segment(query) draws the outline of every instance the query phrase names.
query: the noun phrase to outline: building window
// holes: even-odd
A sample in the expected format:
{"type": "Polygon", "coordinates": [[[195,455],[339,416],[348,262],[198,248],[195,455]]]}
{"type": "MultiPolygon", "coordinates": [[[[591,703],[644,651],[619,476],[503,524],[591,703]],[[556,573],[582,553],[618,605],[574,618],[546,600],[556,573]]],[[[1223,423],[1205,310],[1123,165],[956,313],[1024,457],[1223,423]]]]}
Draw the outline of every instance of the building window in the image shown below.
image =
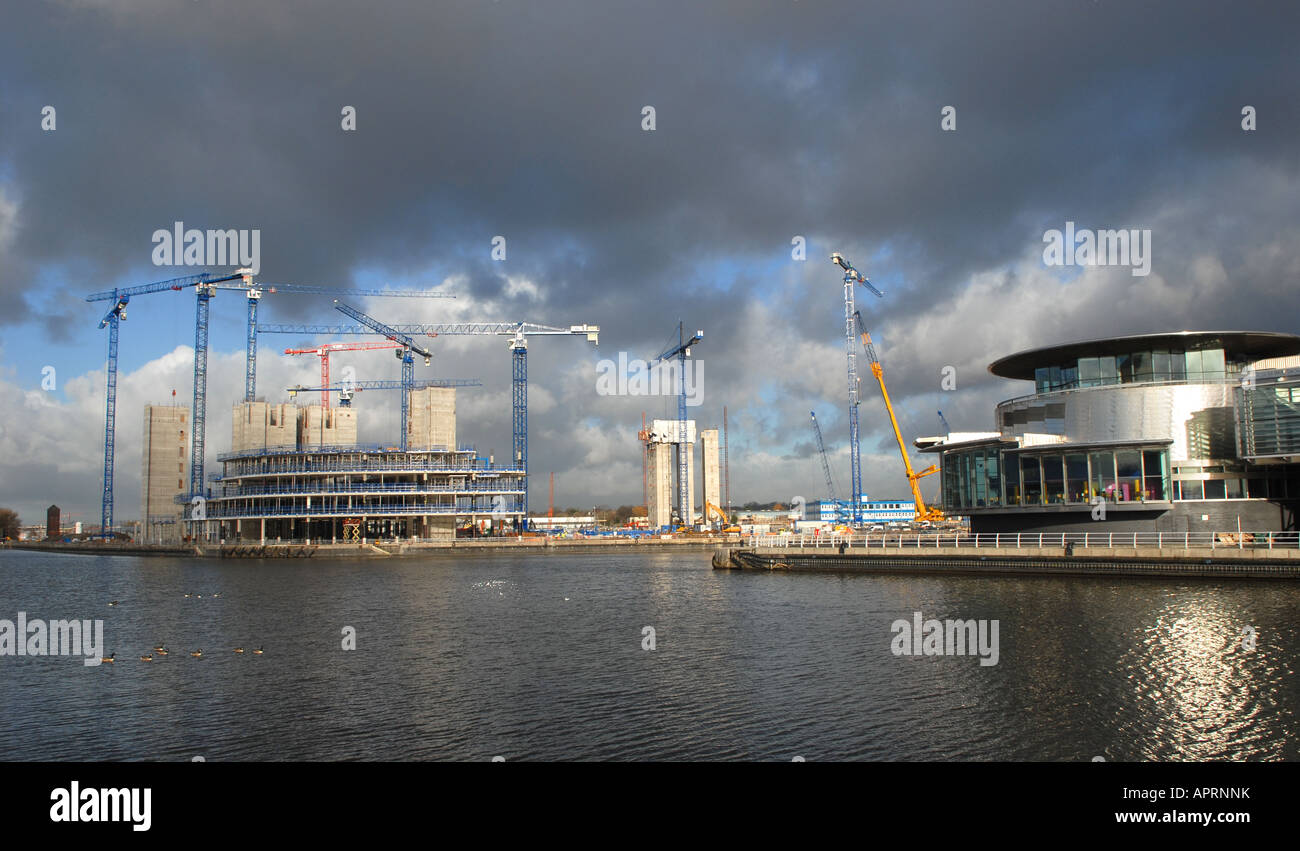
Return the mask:
{"type": "Polygon", "coordinates": [[[1080,387],[1092,387],[1101,384],[1100,358],[1081,358],[1078,362],[1078,378],[1080,387]]]}
{"type": "Polygon", "coordinates": [[[1177,381],[1186,381],[1186,364],[1185,353],[1180,350],[1175,350],[1170,352],[1169,362],[1170,368],[1170,380],[1177,381]]]}
{"type": "Polygon", "coordinates": [[[1152,352],[1152,360],[1153,380],[1157,382],[1164,382],[1170,379],[1171,372],[1170,359],[1170,351],[1157,349],[1152,352]]]}
{"type": "Polygon", "coordinates": [[[1150,352],[1134,352],[1132,357],[1134,382],[1149,382],[1153,380],[1153,367],[1152,356],[1150,352]]]}
{"type": "Polygon", "coordinates": [[[1201,352],[1202,360],[1202,379],[1209,381],[1222,379],[1225,374],[1225,358],[1223,349],[1209,349],[1201,352]]]}
{"type": "Polygon", "coordinates": [[[1180,498],[1183,500],[1199,500],[1205,498],[1201,481],[1183,481],[1178,483],[1180,491],[1180,498]]]}
{"type": "Polygon", "coordinates": [[[1038,458],[1033,456],[1021,456],[1020,461],[1022,504],[1029,505],[1037,505],[1042,504],[1042,482],[1041,471],[1038,458]]]}
{"type": "Polygon", "coordinates": [[[1130,355],[1127,354],[1115,355],[1116,367],[1120,383],[1130,383],[1134,380],[1133,375],[1133,365],[1130,355]]]}
{"type": "Polygon", "coordinates": [[[1005,479],[1004,483],[1006,494],[1006,505],[1019,505],[1021,501],[1020,477],[1018,473],[1018,468],[1012,459],[1013,466],[1010,469],[1010,473],[1005,479]]]}
{"type": "Polygon", "coordinates": [[[1116,464],[1118,500],[1123,501],[1130,501],[1137,500],[1142,492],[1142,459],[1140,451],[1124,450],[1115,453],[1116,464]]]}
{"type": "Polygon", "coordinates": [[[1106,356],[1098,358],[1099,368],[1099,382],[1102,384],[1113,384],[1118,383],[1119,379],[1115,356],[1106,356]]]}
{"type": "Polygon", "coordinates": [[[971,454],[969,471],[970,479],[970,489],[971,505],[978,507],[985,506],[987,502],[987,477],[985,464],[986,460],[984,453],[980,451],[971,454]]]}
{"type": "Polygon", "coordinates": [[[1042,502],[1049,504],[1064,502],[1064,483],[1063,460],[1061,455],[1039,455],[1038,460],[1042,474],[1042,502]]]}
{"type": "Polygon", "coordinates": [[[1089,454],[1089,463],[1091,471],[1091,485],[1090,502],[1095,498],[1112,499],[1115,488],[1115,479],[1114,456],[1112,452],[1095,452],[1089,454]]]}
{"type": "Polygon", "coordinates": [[[1088,468],[1087,455],[1080,453],[1076,454],[1068,454],[1064,457],[1066,473],[1066,500],[1071,503],[1088,503],[1088,468]]]}
{"type": "Polygon", "coordinates": [[[1168,472],[1165,453],[1159,450],[1144,450],[1143,454],[1144,490],[1145,500],[1167,500],[1168,486],[1168,472]]]}

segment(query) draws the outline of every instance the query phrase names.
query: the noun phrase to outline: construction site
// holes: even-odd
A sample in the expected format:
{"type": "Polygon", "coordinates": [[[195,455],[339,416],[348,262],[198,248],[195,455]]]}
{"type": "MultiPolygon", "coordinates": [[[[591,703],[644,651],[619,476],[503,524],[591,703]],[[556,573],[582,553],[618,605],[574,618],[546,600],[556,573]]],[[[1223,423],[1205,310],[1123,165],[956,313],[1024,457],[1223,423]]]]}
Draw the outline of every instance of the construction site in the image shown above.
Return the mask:
{"type": "Polygon", "coordinates": [[[86,300],[111,304],[99,325],[108,331],[104,469],[100,538],[129,539],[114,524],[114,481],[119,333],[132,298],[152,293],[194,291],[196,298],[193,404],[145,405],[143,421],[141,511],[133,543],[149,546],[292,542],[315,545],[390,540],[434,543],[449,541],[467,530],[476,535],[519,536],[529,533],[528,481],[527,352],[530,337],[568,336],[598,343],[599,326],[586,324],[556,327],[527,322],[507,322],[389,325],[334,298],[333,307],[351,321],[340,325],[268,325],[257,322],[261,299],[275,293],[347,297],[454,298],[436,291],[330,289],[256,282],[250,269],[227,275],[201,274],[92,294],[86,300]],[[425,341],[441,336],[489,336],[506,339],[511,363],[512,454],[501,461],[457,440],[457,388],[480,386],[478,379],[415,378],[416,362],[429,366],[433,355],[425,341]],[[247,303],[246,380],[242,399],[233,405],[229,449],[216,455],[221,471],[205,471],[209,302],[222,290],[236,291],[247,303]],[[282,388],[293,402],[268,402],[257,390],[258,336],[265,333],[303,336],[378,337],[381,342],[333,342],[284,351],[285,356],[314,355],[320,359],[320,385],[282,388]],[[359,444],[355,395],[396,391],[401,414],[397,440],[379,444],[359,444]],[[331,353],[391,349],[400,365],[400,378],[334,381],[330,372],[331,353]]]}
{"type": "MultiPolygon", "coordinates": [[[[581,525],[554,519],[553,484],[545,516],[529,511],[527,351],[530,337],[569,336],[597,344],[600,327],[586,323],[557,327],[526,322],[388,324],[345,303],[340,298],[451,298],[439,291],[343,289],[260,283],[249,269],[229,274],[202,274],[91,294],[86,301],[110,304],[99,325],[109,333],[101,536],[152,546],[295,543],[325,545],[387,541],[437,544],[461,537],[523,537],[563,534],[581,525]],[[196,296],[193,404],[146,405],[143,414],[141,513],[133,536],[115,528],[113,491],[118,339],[130,300],[147,294],[188,291],[196,296]],[[457,389],[482,385],[476,378],[416,378],[416,361],[431,364],[430,340],[455,334],[505,337],[511,362],[511,453],[500,459],[457,440],[457,389]],[[224,290],[237,293],[247,304],[245,391],[233,407],[228,449],[215,455],[220,470],[205,470],[209,302],[224,290]],[[257,390],[258,338],[269,333],[335,341],[283,350],[286,357],[318,357],[320,384],[282,388],[291,401],[270,403],[257,390]],[[332,307],[348,320],[341,324],[291,325],[258,323],[259,304],[272,294],[334,296],[332,307]],[[360,444],[355,396],[396,391],[401,414],[397,441],[360,444]],[[331,354],[391,350],[399,364],[399,378],[335,379],[331,374],[331,354]]],[[[845,330],[848,363],[849,493],[838,497],[817,415],[811,417],[827,493],[790,516],[794,523],[853,528],[886,521],[930,523],[943,515],[923,499],[919,482],[936,467],[913,471],[873,343],[853,300],[857,285],[882,294],[838,253],[831,259],[843,269],[845,330]],[[858,426],[859,393],[858,358],[864,355],[878,384],[912,492],[912,501],[868,500],[862,489],[858,426]]],[[[679,389],[677,419],[643,419],[638,437],[642,448],[644,520],[635,518],[614,533],[661,538],[742,534],[731,508],[726,407],[719,427],[702,427],[687,415],[689,357],[703,341],[703,330],[688,334],[679,322],[674,341],[651,362],[679,389]]]]}

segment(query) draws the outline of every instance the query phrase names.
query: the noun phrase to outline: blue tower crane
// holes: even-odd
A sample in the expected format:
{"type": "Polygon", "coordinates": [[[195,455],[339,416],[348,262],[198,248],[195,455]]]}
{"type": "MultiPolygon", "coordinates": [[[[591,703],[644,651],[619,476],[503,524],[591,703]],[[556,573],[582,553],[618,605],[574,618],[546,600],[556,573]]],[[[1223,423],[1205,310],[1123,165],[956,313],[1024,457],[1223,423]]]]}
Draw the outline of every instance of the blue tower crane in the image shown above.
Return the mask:
{"type": "Polygon", "coordinates": [[[945,434],[946,435],[951,433],[951,428],[948,422],[941,411],[938,411],[938,417],[945,434]]]}
{"type": "MultiPolygon", "coordinates": [[[[509,345],[512,363],[512,457],[517,468],[525,473],[524,493],[518,508],[526,519],[528,510],[527,479],[528,462],[527,409],[527,336],[584,335],[589,343],[598,344],[599,326],[589,324],[571,325],[567,329],[526,322],[499,322],[471,323],[414,324],[394,325],[392,329],[402,334],[435,336],[444,335],[502,335],[511,337],[509,345]]],[[[262,324],[257,327],[261,333],[280,333],[306,335],[351,335],[376,333],[372,328],[359,326],[262,324]]]]}
{"type": "MultiPolygon", "coordinates": [[[[286,388],[291,397],[300,392],[339,392],[340,407],[350,407],[353,393],[366,390],[394,390],[405,389],[402,381],[384,380],[355,380],[339,386],[313,387],[298,385],[286,388]]],[[[423,379],[413,381],[410,389],[420,389],[428,387],[458,387],[481,386],[482,382],[476,379],[423,379]]]]}
{"type": "Polygon", "coordinates": [[[512,362],[512,456],[516,468],[524,472],[524,488],[520,508],[523,526],[528,528],[528,514],[527,474],[528,464],[527,425],[527,339],[522,330],[516,330],[509,344],[512,362]]]}
{"type": "Polygon", "coordinates": [[[835,486],[833,481],[821,430],[814,411],[810,415],[816,438],[819,453],[827,487],[828,495],[833,502],[837,501],[835,486]]]}
{"type": "Polygon", "coordinates": [[[246,371],[245,401],[252,402],[256,396],[256,377],[257,335],[259,328],[257,321],[258,304],[264,294],[284,293],[326,295],[341,297],[406,297],[429,298],[456,298],[454,294],[432,291],[415,291],[380,289],[334,289],[315,285],[271,284],[254,283],[250,276],[245,286],[229,288],[246,290],[247,300],[246,371]]]}
{"type": "Polygon", "coordinates": [[[692,522],[688,475],[688,462],[687,419],[686,360],[690,353],[690,347],[702,341],[703,332],[698,330],[690,339],[685,339],[683,322],[679,321],[679,342],[657,356],[652,362],[651,366],[676,358],[678,362],[680,387],[678,411],[678,498],[679,520],[682,525],[690,526],[692,522]]]}
{"type": "Polygon", "coordinates": [[[197,286],[195,341],[194,393],[192,420],[190,483],[190,496],[201,495],[204,489],[203,484],[206,416],[206,382],[210,301],[218,289],[245,291],[248,302],[248,316],[246,352],[245,401],[254,401],[256,394],[256,324],[257,306],[263,294],[282,291],[306,294],[324,294],[368,296],[380,296],[455,297],[442,293],[384,290],[335,290],[318,286],[285,284],[281,285],[266,285],[254,282],[251,269],[241,268],[232,275],[215,279],[197,286]],[[241,284],[221,286],[222,281],[240,280],[241,284]]]}
{"type": "Polygon", "coordinates": [[[401,381],[401,421],[400,448],[404,451],[408,449],[409,439],[408,429],[410,397],[414,384],[414,361],[412,350],[423,356],[427,367],[431,361],[432,353],[418,344],[413,338],[335,299],[334,304],[337,310],[368,327],[373,331],[404,346],[395,352],[402,364],[401,381]]]}
{"type": "Polygon", "coordinates": [[[860,524],[862,519],[861,506],[861,468],[859,442],[859,425],[860,383],[856,363],[856,339],[857,331],[854,316],[856,312],[854,284],[862,284],[878,297],[884,297],[882,293],[876,288],[837,251],[831,255],[831,260],[843,269],[845,324],[849,402],[850,458],[851,474],[851,516],[854,524],[860,524]]]}
{"type": "Polygon", "coordinates": [[[241,278],[242,274],[220,275],[201,273],[132,287],[120,288],[93,293],[85,297],[86,302],[110,301],[114,304],[101,320],[99,328],[109,328],[109,343],[106,384],[107,388],[106,401],[104,473],[101,515],[101,534],[107,538],[112,535],[114,505],[113,486],[115,455],[115,415],[118,361],[119,323],[126,319],[126,308],[132,296],[165,291],[180,291],[189,287],[202,287],[241,278]]]}

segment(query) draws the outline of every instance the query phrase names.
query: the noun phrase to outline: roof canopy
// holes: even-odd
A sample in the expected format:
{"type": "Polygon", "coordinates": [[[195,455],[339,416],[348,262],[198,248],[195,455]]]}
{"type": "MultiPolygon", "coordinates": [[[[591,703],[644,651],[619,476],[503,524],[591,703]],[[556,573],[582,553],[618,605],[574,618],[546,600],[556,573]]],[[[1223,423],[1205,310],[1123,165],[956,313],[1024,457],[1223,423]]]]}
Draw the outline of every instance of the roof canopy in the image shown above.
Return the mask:
{"type": "Polygon", "coordinates": [[[1179,331],[1127,336],[1069,343],[1023,351],[994,361],[987,369],[996,376],[1012,379],[1034,380],[1035,368],[1060,365],[1082,358],[1124,354],[1136,351],[1157,349],[1188,350],[1224,348],[1227,360],[1250,361],[1300,354],[1300,335],[1268,332],[1220,331],[1179,331]]]}

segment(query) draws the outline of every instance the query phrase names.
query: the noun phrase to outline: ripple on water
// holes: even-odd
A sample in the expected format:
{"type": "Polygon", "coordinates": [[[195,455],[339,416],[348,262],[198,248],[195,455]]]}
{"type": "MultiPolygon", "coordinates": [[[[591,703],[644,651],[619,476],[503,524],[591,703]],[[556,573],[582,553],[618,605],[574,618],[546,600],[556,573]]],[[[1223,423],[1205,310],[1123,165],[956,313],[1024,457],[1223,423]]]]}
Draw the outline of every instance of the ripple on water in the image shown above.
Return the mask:
{"type": "Polygon", "coordinates": [[[383,561],[285,563],[118,559],[0,551],[0,618],[102,618],[114,666],[87,667],[70,658],[0,656],[6,687],[0,691],[0,759],[183,760],[512,759],[1050,759],[1297,759],[1296,612],[1300,589],[1285,583],[1208,583],[1171,586],[1148,580],[740,574],[710,571],[707,554],[491,555],[383,561]],[[890,625],[916,611],[927,617],[1000,620],[1000,662],[983,667],[975,657],[893,656],[890,625]],[[172,651],[146,664],[137,658],[161,641],[172,651]],[[341,649],[343,627],[356,630],[356,650],[341,649]],[[641,649],[645,626],[655,627],[656,649],[641,649]],[[1241,646],[1246,625],[1258,634],[1255,650],[1241,646]],[[232,652],[262,646],[266,655],[232,652]]]}

